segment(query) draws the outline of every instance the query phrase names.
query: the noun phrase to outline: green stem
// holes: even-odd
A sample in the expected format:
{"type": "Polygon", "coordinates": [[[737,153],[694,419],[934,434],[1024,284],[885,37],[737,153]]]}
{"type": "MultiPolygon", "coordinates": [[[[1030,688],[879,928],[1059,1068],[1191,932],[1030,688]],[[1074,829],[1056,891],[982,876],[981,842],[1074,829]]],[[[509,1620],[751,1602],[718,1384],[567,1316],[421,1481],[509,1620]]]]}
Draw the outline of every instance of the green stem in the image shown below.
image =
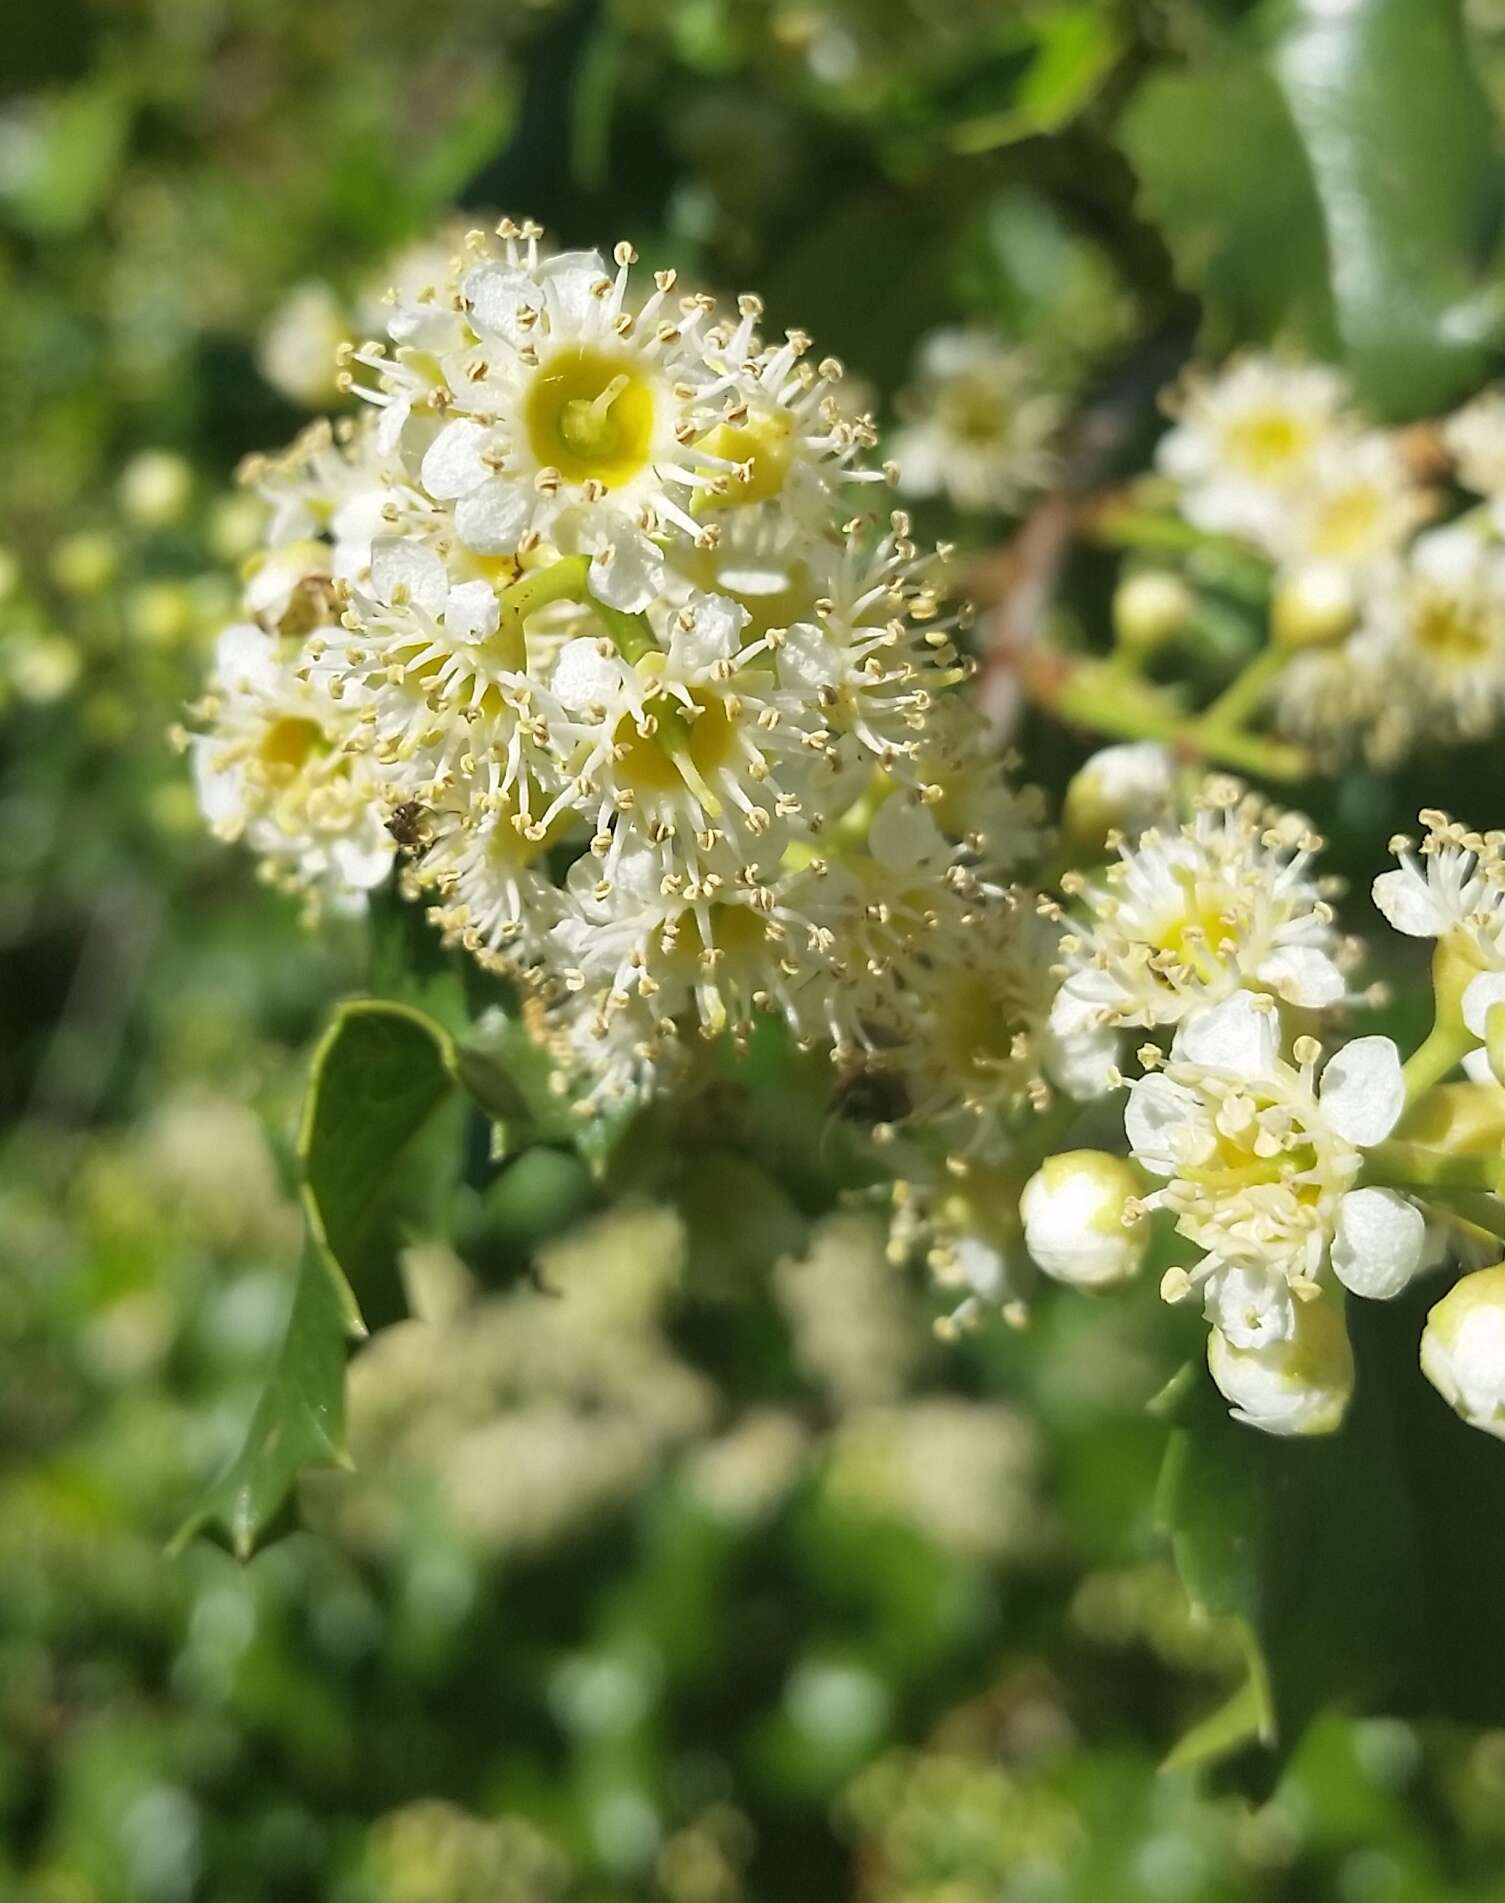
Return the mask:
{"type": "Polygon", "coordinates": [[[545,605],[564,599],[579,601],[587,597],[590,557],[579,555],[567,557],[523,575],[499,596],[500,618],[498,637],[504,649],[506,665],[520,672],[527,670],[527,658],[524,625],[529,616],[545,605]]]}
{"type": "Polygon", "coordinates": [[[527,668],[525,621],[542,607],[564,599],[587,603],[624,658],[632,663],[658,645],[646,617],[617,610],[598,600],[589,589],[590,556],[578,555],[563,558],[520,577],[499,596],[500,615],[499,636],[508,666],[522,672],[527,668]]]}
{"type": "Polygon", "coordinates": [[[1478,967],[1472,960],[1466,940],[1455,941],[1451,934],[1439,938],[1433,956],[1434,1022],[1426,1038],[1403,1065],[1407,1106],[1414,1105],[1419,1097],[1454,1069],[1477,1042],[1462,1021],[1462,1000],[1469,983],[1478,975],[1478,967]]]}
{"type": "Polygon", "coordinates": [[[1408,1105],[1414,1104],[1422,1095],[1450,1073],[1477,1042],[1461,1024],[1453,1024],[1439,1017],[1423,1042],[1405,1061],[1402,1071],[1408,1105]]]}
{"type": "Polygon", "coordinates": [[[1311,767],[1305,750],[1293,744],[1213,726],[1188,714],[1166,695],[1142,684],[1127,682],[1106,672],[1100,663],[1068,664],[1059,678],[1040,668],[1033,684],[1037,701],[1063,720],[1117,738],[1158,740],[1185,756],[1208,760],[1275,781],[1297,781],[1307,776],[1311,767]]]}
{"type": "Polygon", "coordinates": [[[1451,1155],[1426,1146],[1393,1139],[1372,1147],[1366,1154],[1359,1181],[1363,1184],[1441,1194],[1499,1194],[1505,1176],[1505,1160],[1497,1155],[1451,1155]]]}
{"type": "Polygon", "coordinates": [[[1251,715],[1257,711],[1274,681],[1290,659],[1289,651],[1272,644],[1264,648],[1250,660],[1241,672],[1203,712],[1195,728],[1205,744],[1208,734],[1220,736],[1241,731],[1251,715]]]}

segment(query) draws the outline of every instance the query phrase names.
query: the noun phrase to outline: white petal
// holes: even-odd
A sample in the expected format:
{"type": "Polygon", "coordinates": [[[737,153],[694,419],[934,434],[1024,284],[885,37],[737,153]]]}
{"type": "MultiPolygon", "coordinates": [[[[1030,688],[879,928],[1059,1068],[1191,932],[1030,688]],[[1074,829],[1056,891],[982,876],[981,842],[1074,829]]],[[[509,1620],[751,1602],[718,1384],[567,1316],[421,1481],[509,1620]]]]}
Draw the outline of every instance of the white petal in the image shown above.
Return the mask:
{"type": "Polygon", "coordinates": [[[1343,977],[1333,960],[1324,952],[1313,947],[1287,947],[1273,953],[1262,962],[1256,974],[1259,980],[1287,1002],[1303,1008],[1318,1009],[1330,1006],[1341,1000],[1346,989],[1343,977]]]}
{"type": "Polygon", "coordinates": [[[1321,1078],[1319,1096],[1322,1112],[1339,1136],[1356,1145],[1365,1146],[1381,1142],[1395,1125],[1405,1104],[1405,1089],[1400,1058],[1394,1041],[1382,1036],[1368,1036],[1351,1041],[1328,1061],[1321,1078]]]}
{"type": "Polygon", "coordinates": [[[535,500],[529,488],[524,484],[492,478],[458,500],[454,514],[455,530],[462,542],[475,553],[489,555],[514,553],[533,516],[535,500]]]}
{"type": "Polygon", "coordinates": [[[1373,902],[1392,926],[1404,934],[1420,937],[1438,937],[1448,929],[1452,920],[1434,896],[1428,882],[1406,868],[1398,868],[1379,875],[1375,880],[1372,889],[1373,902]]]}
{"type": "Polygon", "coordinates": [[[1248,1080],[1268,1075],[1277,1061],[1279,1046],[1279,1019],[1269,1001],[1246,991],[1236,992],[1219,1004],[1195,1014],[1183,1022],[1175,1037],[1171,1058],[1248,1080]]]}
{"type": "Polygon", "coordinates": [[[651,604],[663,587],[664,567],[657,546],[626,524],[624,518],[611,543],[592,557],[589,583],[591,592],[606,605],[626,613],[641,613],[651,604]]]}
{"type": "Polygon", "coordinates": [[[1486,1026],[1488,1014],[1492,1006],[1505,1001],[1505,973],[1484,972],[1470,982],[1463,995],[1462,1012],[1466,1027],[1482,1040],[1487,1036],[1486,1026]]]}
{"type": "Polygon", "coordinates": [[[788,685],[810,689],[835,684],[840,680],[844,668],[841,653],[820,627],[811,623],[796,623],[788,628],[778,658],[780,680],[788,685]]]}
{"type": "Polygon", "coordinates": [[[195,790],[203,817],[212,828],[241,823],[245,814],[245,779],[241,766],[219,767],[215,762],[224,751],[222,739],[212,735],[195,735],[190,744],[189,759],[195,790]]]}
{"type": "Polygon", "coordinates": [[[345,885],[356,890],[365,891],[379,884],[390,869],[395,851],[395,844],[389,837],[380,842],[357,838],[335,839],[330,848],[330,861],[337,875],[345,885]]]}
{"type": "Polygon", "coordinates": [[[1205,1316],[1235,1347],[1259,1349],[1290,1340],[1296,1332],[1295,1302],[1285,1276],[1261,1265],[1227,1262],[1207,1277],[1205,1284],[1205,1316]]]}
{"type": "Polygon", "coordinates": [[[903,874],[946,854],[946,843],[935,822],[926,808],[896,793],[880,804],[869,826],[867,843],[874,859],[888,870],[903,874]]]}
{"type": "Polygon", "coordinates": [[[493,633],[499,624],[500,610],[495,592],[491,584],[483,579],[461,584],[451,589],[445,609],[445,626],[450,635],[464,639],[481,640],[493,633]]]}
{"type": "Polygon", "coordinates": [[[1168,1177],[1175,1174],[1185,1132],[1203,1122],[1201,1103],[1195,1093],[1157,1071],[1134,1081],[1125,1106],[1124,1120],[1126,1135],[1136,1160],[1155,1174],[1168,1177]]]}
{"type": "Polygon", "coordinates": [[[243,623],[225,628],[217,639],[215,653],[215,678],[223,688],[231,692],[272,694],[287,683],[279,657],[277,640],[255,624],[243,623]]]}
{"type": "Polygon", "coordinates": [[[1063,982],[1053,1002],[1049,1016],[1049,1028],[1060,1037],[1098,1028],[1102,1024],[1105,1010],[1111,1010],[1125,1002],[1126,992],[1122,981],[1110,972],[1093,967],[1073,973],[1063,982]]]}
{"type": "Polygon", "coordinates": [[[1466,1078],[1473,1083],[1492,1083],[1496,1082],[1487,1051],[1482,1046],[1466,1054],[1461,1063],[1466,1078]]]}
{"type": "Polygon", "coordinates": [[[560,652],[550,684],[553,694],[567,709],[580,712],[594,704],[614,709],[621,696],[625,669],[620,657],[610,652],[604,653],[597,639],[581,637],[568,642],[560,652]]]}
{"type": "Polygon", "coordinates": [[[1366,1187],[1346,1193],[1339,1201],[1330,1261],[1339,1280],[1355,1294],[1373,1299],[1389,1299],[1400,1293],[1422,1267],[1426,1230],[1425,1219],[1416,1204],[1394,1190],[1380,1187],[1366,1187]]]}
{"type": "Polygon", "coordinates": [[[477,267],[463,279],[462,292],[470,307],[477,332],[499,337],[516,347],[527,341],[532,327],[518,320],[525,310],[541,311],[543,301],[539,288],[527,273],[494,262],[477,267]]]}
{"type": "Polygon", "coordinates": [[[593,287],[609,275],[599,252],[578,251],[557,254],[540,265],[538,274],[546,289],[550,308],[551,334],[573,333],[586,326],[601,306],[593,287]]]}
{"type": "Polygon", "coordinates": [[[372,546],[371,581],[373,592],[382,603],[392,605],[402,598],[409,600],[432,616],[437,616],[444,608],[449,590],[447,572],[441,559],[421,544],[403,538],[379,538],[372,546]]]}
{"type": "Polygon", "coordinates": [[[483,459],[483,454],[495,444],[496,436],[494,430],[464,417],[442,428],[423,456],[419,477],[429,495],[437,500],[452,499],[464,495],[490,478],[494,472],[483,459]]]}
{"type": "Polygon", "coordinates": [[[1051,1025],[1041,1038],[1041,1057],[1043,1066],[1050,1079],[1070,1097],[1083,1103],[1105,1094],[1113,1085],[1119,1048],[1119,1036],[1115,1029],[1093,1028],[1062,1035],[1051,1025]]]}
{"type": "Polygon", "coordinates": [[[734,656],[741,644],[741,634],[749,618],[747,610],[724,596],[706,594],[693,597],[689,605],[692,620],[689,629],[675,629],[671,636],[671,648],[677,659],[681,656],[692,668],[708,668],[716,662],[734,656]]]}

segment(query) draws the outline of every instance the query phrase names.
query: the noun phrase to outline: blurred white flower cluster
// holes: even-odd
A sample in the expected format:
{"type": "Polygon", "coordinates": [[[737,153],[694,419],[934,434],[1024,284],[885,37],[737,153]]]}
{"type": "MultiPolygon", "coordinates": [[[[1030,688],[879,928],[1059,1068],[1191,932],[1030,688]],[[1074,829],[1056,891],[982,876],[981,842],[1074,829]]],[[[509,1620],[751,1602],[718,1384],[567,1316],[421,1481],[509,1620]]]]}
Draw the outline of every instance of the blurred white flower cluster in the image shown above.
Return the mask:
{"type": "Polygon", "coordinates": [[[1505,701],[1505,396],[1490,390],[1436,429],[1381,430],[1362,417],[1338,372],[1322,366],[1246,354],[1216,373],[1192,371],[1171,399],[1174,424],[1159,446],[1159,470],[1174,483],[1180,513],[1198,530],[1252,543],[1275,567],[1272,615],[1276,637],[1300,651],[1284,666],[1275,697],[1276,725],[1329,761],[1360,754],[1384,767],[1431,743],[1480,739],[1497,728],[1505,701]],[[1465,493],[1461,510],[1449,503],[1444,482],[1465,493]]]}
{"type": "Polygon", "coordinates": [[[451,940],[543,996],[556,1049],[589,1083],[589,1101],[644,1091],[683,1062],[685,1029],[738,1034],[767,1013],[848,1064],[881,1049],[926,1115],[966,1120],[1090,1076],[1103,1041],[1046,1030],[1055,929],[1015,879],[1041,841],[1039,797],[1011,787],[973,702],[942,591],[944,552],[924,553],[883,502],[873,426],[838,401],[839,364],[813,359],[803,333],[764,339],[759,300],[743,296],[730,317],[662,271],[643,284],[631,251],[548,254],[536,227],[503,220],[496,236],[470,232],[441,270],[408,274],[389,298],[387,339],[343,351],[345,381],[369,403],[362,421],[312,427],[284,457],[255,460],[246,475],[271,508],[265,551],[249,565],[242,621],[224,633],[191,745],[203,809],[223,837],[244,837],[274,880],[349,907],[386,876],[401,847],[408,886],[432,894],[432,916],[451,940]]]}

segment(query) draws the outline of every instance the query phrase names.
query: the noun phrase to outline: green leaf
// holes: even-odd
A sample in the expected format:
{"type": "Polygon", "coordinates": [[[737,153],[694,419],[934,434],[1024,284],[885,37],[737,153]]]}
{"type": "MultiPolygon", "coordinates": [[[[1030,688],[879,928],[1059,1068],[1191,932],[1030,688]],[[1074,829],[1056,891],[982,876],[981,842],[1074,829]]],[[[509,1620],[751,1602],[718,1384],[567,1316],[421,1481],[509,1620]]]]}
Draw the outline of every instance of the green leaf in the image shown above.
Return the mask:
{"type": "Polygon", "coordinates": [[[1347,1315],[1357,1363],[1356,1396],[1340,1433],[1312,1441],[1276,1439],[1235,1423],[1206,1375],[1185,1403],[1167,1448],[1157,1505],[1188,1593],[1200,1608],[1239,1619],[1251,1644],[1251,1675],[1265,1704],[1260,1730],[1286,1755],[1319,1708],[1377,1709],[1495,1724],[1505,1720],[1505,1649],[1500,1646],[1497,1583],[1505,1566],[1505,1448],[1460,1424],[1420,1375],[1415,1356],[1424,1313],[1440,1292],[1434,1282],[1391,1303],[1349,1301],[1347,1315]]]}
{"type": "Polygon", "coordinates": [[[1072,7],[1046,6],[1024,12],[1016,23],[1018,42],[1029,49],[1029,62],[1007,108],[962,121],[949,129],[948,142],[958,153],[975,154],[1060,130],[1086,106],[1123,51],[1122,29],[1113,11],[1093,2],[1072,7]]]}
{"type": "Polygon", "coordinates": [[[1179,281],[1203,299],[1207,348],[1282,337],[1345,363],[1363,400],[1385,417],[1431,414],[1478,381],[1505,309],[1486,276],[1505,204],[1505,179],[1485,97],[1468,57],[1458,0],[1356,0],[1339,8],[1320,0],[1270,0],[1248,33],[1201,67],[1150,76],[1122,115],[1117,136],[1140,181],[1142,207],[1166,237],[1179,281]]]}
{"type": "Polygon", "coordinates": [[[1192,71],[1154,75],[1141,86],[1118,123],[1118,140],[1139,181],[1141,210],[1162,231],[1180,284],[1204,300],[1204,347],[1217,353],[1240,341],[1289,333],[1323,356],[1337,345],[1321,207],[1290,116],[1272,77],[1254,57],[1248,55],[1192,71]]]}
{"type": "Polygon", "coordinates": [[[334,1284],[313,1243],[307,1242],[300,1264],[285,1334],[266,1386],[257,1401],[243,1444],[233,1460],[209,1488],[172,1541],[172,1551],[181,1551],[194,1536],[213,1524],[222,1526],[238,1559],[249,1559],[263,1530],[283,1504],[302,1468],[313,1465],[349,1465],[344,1443],[345,1318],[334,1284]]]}
{"type": "Polygon", "coordinates": [[[350,1332],[366,1333],[358,1292],[390,1297],[396,1281],[396,1256],[399,1240],[393,1220],[393,1164],[449,1094],[456,1080],[457,1055],[452,1040],[437,1022],[409,1006],[381,1000],[353,1000],[341,1006],[315,1054],[298,1144],[304,1179],[303,1200],[310,1233],[326,1265],[350,1332]]]}
{"type": "Polygon", "coordinates": [[[347,1337],[368,1332],[356,1290],[383,1320],[400,1310],[396,1258],[400,1240],[394,1216],[395,1164],[454,1091],[456,1051],[442,1027],[409,1006],[381,1000],[354,1000],[340,1006],[314,1057],[299,1139],[307,1235],[284,1339],[239,1453],[197,1506],[173,1542],[179,1550],[201,1527],[222,1523],[239,1558],[247,1558],[304,1466],[344,1462],[344,1383],[347,1337]]]}
{"type": "Polygon", "coordinates": [[[1342,349],[1364,396],[1388,415],[1422,415],[1443,406],[1478,379],[1501,313],[1495,297],[1483,295],[1482,271],[1500,223],[1503,175],[1487,101],[1468,57],[1460,5],[1454,0],[1362,0],[1336,8],[1327,0],[1284,0],[1276,7],[1272,67],[1293,120],[1323,213],[1329,252],[1329,272],[1342,349]]]}
{"type": "Polygon", "coordinates": [[[1273,1740],[1269,1687],[1256,1653],[1248,1676],[1225,1702],[1183,1736],[1163,1760],[1162,1769],[1170,1771],[1202,1768],[1231,1756],[1255,1743],[1270,1744],[1273,1740]]]}
{"type": "Polygon", "coordinates": [[[123,76],[103,74],[38,104],[35,138],[13,180],[4,188],[3,201],[17,221],[44,236],[65,236],[81,230],[99,212],[117,183],[136,103],[130,83],[123,76]]]}

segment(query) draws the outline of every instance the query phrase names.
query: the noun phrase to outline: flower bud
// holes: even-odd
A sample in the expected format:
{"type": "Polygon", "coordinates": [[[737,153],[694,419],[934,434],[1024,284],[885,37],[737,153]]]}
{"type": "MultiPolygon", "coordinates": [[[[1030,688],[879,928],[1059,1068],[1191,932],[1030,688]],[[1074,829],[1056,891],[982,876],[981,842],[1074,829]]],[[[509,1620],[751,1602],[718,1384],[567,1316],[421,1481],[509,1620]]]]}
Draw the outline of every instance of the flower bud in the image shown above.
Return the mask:
{"type": "Polygon", "coordinates": [[[118,491],[122,513],[135,525],[147,529],[167,527],[180,520],[188,508],[193,488],[192,470],[182,456],[162,449],[140,453],[128,463],[120,477],[118,491]]]}
{"type": "Polygon", "coordinates": [[[1148,828],[1172,815],[1175,801],[1175,769],[1170,750],[1152,741],[1111,745],[1090,756],[1068,785],[1062,817],[1068,842],[1082,851],[1100,853],[1109,832],[1116,831],[1135,839],[1148,828]]]}
{"type": "Polygon", "coordinates": [[[1233,1418],[1277,1436],[1312,1435],[1334,1431],[1340,1424],[1354,1385],[1354,1359],[1341,1313],[1325,1300],[1296,1301],[1292,1337],[1255,1347],[1236,1347],[1217,1327],[1211,1330],[1208,1343],[1208,1365],[1216,1385],[1230,1403],[1233,1418]]]}
{"type": "Polygon", "coordinates": [[[1336,564],[1315,563],[1297,570],[1278,584],[1271,606],[1271,633],[1276,644],[1287,647],[1320,646],[1339,640],[1351,630],[1356,619],[1357,605],[1352,581],[1346,570],[1336,564]]]}
{"type": "Polygon", "coordinates": [[[1126,1282],[1140,1269],[1150,1224],[1136,1202],[1142,1186],[1132,1165],[1123,1159],[1089,1149],[1050,1156],[1029,1181],[1019,1201],[1028,1251],[1041,1270],[1054,1279],[1081,1289],[1102,1290],[1126,1282]]]}
{"type": "Polygon", "coordinates": [[[1425,1375],[1466,1423],[1505,1440],[1505,1263],[1464,1275],[1430,1311],[1420,1344],[1420,1364],[1425,1375]]]}
{"type": "Polygon", "coordinates": [[[1145,653],[1181,631],[1194,611],[1195,598],[1182,578],[1168,571],[1141,571],[1124,576],[1115,590],[1112,603],[1112,623],[1115,638],[1122,646],[1145,653]]]}

